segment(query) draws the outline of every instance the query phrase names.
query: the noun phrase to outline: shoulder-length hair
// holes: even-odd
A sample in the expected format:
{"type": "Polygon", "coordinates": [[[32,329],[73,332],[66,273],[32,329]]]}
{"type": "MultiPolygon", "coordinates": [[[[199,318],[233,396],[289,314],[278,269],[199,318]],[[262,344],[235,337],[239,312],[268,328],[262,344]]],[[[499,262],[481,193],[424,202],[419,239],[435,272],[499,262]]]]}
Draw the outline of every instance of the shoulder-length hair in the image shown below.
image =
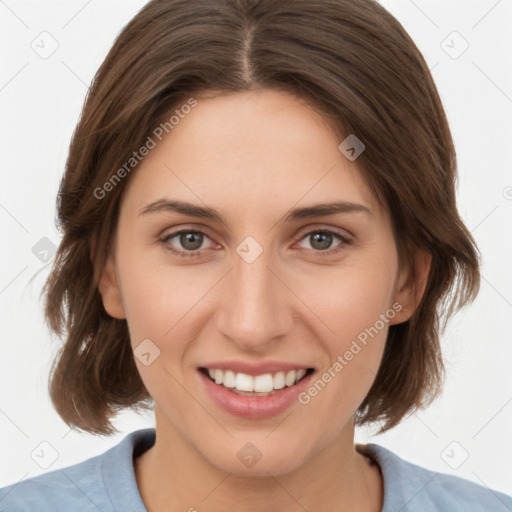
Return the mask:
{"type": "Polygon", "coordinates": [[[459,216],[456,206],[456,156],[445,113],[426,61],[400,23],[374,0],[151,0],[122,30],[94,78],[73,136],[57,202],[58,226],[64,234],[44,289],[46,318],[50,328],[65,339],[50,371],[49,392],[56,411],[68,425],[96,434],[110,434],[116,431],[109,419],[122,408],[149,409],[152,402],[135,366],[126,320],[111,318],[104,309],[98,285],[115,231],[122,194],[134,171],[122,173],[121,169],[169,113],[203,91],[235,92],[264,87],[292,93],[312,103],[346,135],[353,133],[366,145],[357,162],[363,177],[390,212],[400,261],[414,272],[413,253],[418,247],[433,256],[424,295],[410,320],[389,328],[384,355],[373,385],[357,411],[356,425],[383,420],[379,433],[391,428],[415,408],[427,406],[439,393],[445,376],[439,338],[448,317],[475,297],[479,286],[479,260],[475,243],[459,216]]]}

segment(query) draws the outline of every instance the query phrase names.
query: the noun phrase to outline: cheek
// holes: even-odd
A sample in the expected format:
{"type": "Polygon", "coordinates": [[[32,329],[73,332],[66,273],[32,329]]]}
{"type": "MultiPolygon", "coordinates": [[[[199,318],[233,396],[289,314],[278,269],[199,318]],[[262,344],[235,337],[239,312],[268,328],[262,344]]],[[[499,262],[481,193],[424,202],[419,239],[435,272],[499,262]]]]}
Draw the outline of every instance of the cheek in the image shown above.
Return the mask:
{"type": "Polygon", "coordinates": [[[118,258],[119,271],[121,276],[123,302],[134,347],[143,339],[148,338],[157,340],[161,343],[172,338],[174,332],[178,331],[187,321],[187,316],[201,300],[214,281],[200,272],[177,266],[173,267],[160,255],[152,256],[141,251],[138,255],[134,252],[125,254],[123,258],[118,258]]]}
{"type": "MultiPolygon", "coordinates": [[[[164,255],[147,251],[130,249],[118,254],[118,264],[121,277],[123,302],[134,348],[145,338],[157,340],[164,345],[173,338],[173,348],[178,350],[179,340],[177,334],[184,329],[189,332],[199,321],[196,317],[201,311],[205,312],[206,304],[214,303],[215,287],[222,273],[207,265],[180,266],[169,262],[164,255]]],[[[285,279],[293,284],[294,292],[315,315],[318,326],[312,328],[318,332],[322,324],[328,327],[326,340],[332,338],[333,349],[343,350],[345,344],[373,325],[388,308],[393,301],[393,279],[396,269],[392,250],[381,251],[380,255],[389,253],[387,258],[370,255],[354,263],[340,263],[339,268],[320,268],[315,272],[295,272],[292,268],[292,274],[287,276],[287,270],[283,269],[285,279]]]]}
{"type": "MultiPolygon", "coordinates": [[[[195,326],[190,320],[194,318],[195,308],[207,291],[204,279],[201,286],[192,272],[187,273],[178,267],[174,268],[161,260],[158,262],[144,255],[126,254],[123,259],[118,258],[118,266],[121,277],[123,302],[132,346],[138,371],[148,391],[157,403],[175,403],[188,397],[180,395],[180,387],[175,383],[184,381],[181,362],[190,342],[195,337],[191,330],[195,326]],[[149,353],[149,364],[140,357],[142,353],[149,353]]],[[[181,416],[179,407],[173,414],[181,416]]]]}
{"type": "MultiPolygon", "coordinates": [[[[336,411],[337,417],[344,418],[348,411],[355,412],[370,388],[377,373],[383,355],[390,321],[395,317],[395,311],[392,306],[394,301],[394,281],[397,269],[397,262],[393,258],[394,253],[390,250],[388,259],[377,258],[355,265],[340,268],[333,278],[326,280],[322,288],[317,280],[313,287],[313,279],[309,283],[309,298],[316,307],[315,311],[322,322],[329,327],[330,333],[322,338],[323,347],[328,357],[324,361],[317,380],[306,392],[303,402],[316,401],[317,405],[329,403],[327,409],[332,412],[336,411]]],[[[308,288],[304,286],[303,291],[304,295],[308,288]]]]}
{"type": "Polygon", "coordinates": [[[341,265],[338,269],[323,276],[318,274],[309,276],[297,281],[297,295],[304,298],[304,302],[314,311],[319,321],[325,324],[329,329],[330,335],[325,338],[330,341],[331,349],[342,350],[350,340],[357,338],[359,334],[379,322],[377,326],[382,331],[380,319],[391,307],[394,301],[394,281],[397,269],[391,256],[388,260],[375,258],[368,261],[361,261],[351,265],[341,265]]]}

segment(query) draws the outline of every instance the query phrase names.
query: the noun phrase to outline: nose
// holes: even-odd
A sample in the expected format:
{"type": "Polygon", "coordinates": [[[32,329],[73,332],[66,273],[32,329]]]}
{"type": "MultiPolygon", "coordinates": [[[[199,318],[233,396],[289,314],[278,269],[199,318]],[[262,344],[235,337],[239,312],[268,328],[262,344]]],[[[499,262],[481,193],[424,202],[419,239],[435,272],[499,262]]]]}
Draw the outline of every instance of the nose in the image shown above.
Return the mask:
{"type": "Polygon", "coordinates": [[[244,350],[257,351],[267,351],[276,343],[290,332],[293,326],[293,294],[287,286],[286,279],[272,260],[272,256],[269,251],[264,250],[256,260],[249,263],[235,252],[233,259],[234,267],[224,281],[223,285],[219,291],[219,303],[217,309],[216,322],[220,333],[244,350]]]}

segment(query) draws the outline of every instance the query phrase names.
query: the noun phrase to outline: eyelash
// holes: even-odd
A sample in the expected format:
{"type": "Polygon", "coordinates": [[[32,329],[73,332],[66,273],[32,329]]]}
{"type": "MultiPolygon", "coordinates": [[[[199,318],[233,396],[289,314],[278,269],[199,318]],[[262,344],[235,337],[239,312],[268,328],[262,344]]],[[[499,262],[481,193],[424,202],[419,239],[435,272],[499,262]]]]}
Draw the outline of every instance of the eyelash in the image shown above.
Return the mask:
{"type": "MultiPolygon", "coordinates": [[[[179,257],[188,258],[201,256],[201,250],[191,251],[180,251],[173,248],[168,244],[168,240],[172,239],[178,235],[185,233],[194,233],[201,234],[206,237],[210,238],[206,233],[198,229],[186,229],[178,231],[169,234],[160,240],[166,250],[179,257]]],[[[331,256],[345,250],[346,246],[351,244],[351,240],[337,232],[325,229],[326,230],[312,230],[300,238],[300,241],[314,234],[327,234],[332,235],[337,238],[342,242],[336,248],[323,251],[311,249],[312,251],[318,255],[325,256],[331,256]]]]}

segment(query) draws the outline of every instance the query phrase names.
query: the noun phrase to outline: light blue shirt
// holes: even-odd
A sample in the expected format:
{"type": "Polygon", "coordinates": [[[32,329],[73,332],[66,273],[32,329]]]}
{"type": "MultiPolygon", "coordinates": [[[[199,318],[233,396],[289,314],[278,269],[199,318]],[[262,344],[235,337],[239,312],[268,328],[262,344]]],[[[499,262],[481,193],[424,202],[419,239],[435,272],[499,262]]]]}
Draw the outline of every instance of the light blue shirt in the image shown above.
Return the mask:
{"type": "MultiPolygon", "coordinates": [[[[118,444],[104,453],[77,464],[43,474],[0,489],[0,512],[146,512],[137,487],[133,466],[133,458],[151,447],[155,441],[155,428],[136,430],[128,435],[118,444]]],[[[382,512],[512,512],[512,497],[461,478],[428,470],[404,460],[386,448],[375,444],[358,445],[357,449],[368,456],[380,466],[384,483],[384,500],[382,512]]],[[[199,503],[196,510],[202,510],[199,503]]]]}

